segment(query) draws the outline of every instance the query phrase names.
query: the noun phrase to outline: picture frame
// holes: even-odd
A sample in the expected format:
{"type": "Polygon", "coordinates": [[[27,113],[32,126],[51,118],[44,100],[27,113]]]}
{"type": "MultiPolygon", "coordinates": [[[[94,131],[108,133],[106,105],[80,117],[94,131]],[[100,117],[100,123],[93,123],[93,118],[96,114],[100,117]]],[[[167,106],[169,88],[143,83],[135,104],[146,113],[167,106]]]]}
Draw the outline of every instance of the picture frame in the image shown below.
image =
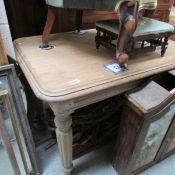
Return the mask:
{"type": "Polygon", "coordinates": [[[0,66],[0,123],[1,121],[0,130],[0,136],[1,136],[9,158],[10,160],[11,166],[15,175],[21,175],[25,172],[28,175],[40,175],[41,173],[38,162],[37,157],[36,149],[31,132],[27,117],[20,89],[19,82],[18,78],[17,78],[15,70],[14,65],[0,66]],[[10,120],[11,127],[14,133],[14,139],[10,140],[10,136],[7,125],[6,120],[10,120]],[[18,155],[15,155],[16,151],[16,147],[18,151],[18,155]],[[18,165],[20,161],[24,166],[18,165]],[[17,145],[14,149],[14,144],[17,145]]]}

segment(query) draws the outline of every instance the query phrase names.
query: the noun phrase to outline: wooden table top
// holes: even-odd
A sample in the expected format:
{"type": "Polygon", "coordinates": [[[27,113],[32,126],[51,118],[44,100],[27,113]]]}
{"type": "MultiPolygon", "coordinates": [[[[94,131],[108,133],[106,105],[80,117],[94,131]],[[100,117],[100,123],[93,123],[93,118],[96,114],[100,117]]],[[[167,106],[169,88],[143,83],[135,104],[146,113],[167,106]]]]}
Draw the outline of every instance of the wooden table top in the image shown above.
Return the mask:
{"type": "Polygon", "coordinates": [[[99,50],[96,50],[94,40],[96,32],[95,30],[89,30],[84,34],[80,35],[72,32],[67,33],[55,34],[51,36],[51,44],[55,46],[55,48],[51,50],[42,50],[38,48],[41,42],[41,36],[28,37],[17,39],[14,43],[17,56],[17,60],[34,92],[37,97],[46,101],[62,101],[74,98],[113,87],[115,87],[129,82],[134,81],[165,71],[170,70],[175,68],[175,56],[174,51],[175,47],[175,43],[171,40],[165,57],[160,57],[160,54],[154,52],[141,54],[130,60],[128,64],[129,68],[129,71],[118,75],[115,75],[103,67],[105,64],[109,64],[115,62],[115,52],[101,46],[99,50]]]}

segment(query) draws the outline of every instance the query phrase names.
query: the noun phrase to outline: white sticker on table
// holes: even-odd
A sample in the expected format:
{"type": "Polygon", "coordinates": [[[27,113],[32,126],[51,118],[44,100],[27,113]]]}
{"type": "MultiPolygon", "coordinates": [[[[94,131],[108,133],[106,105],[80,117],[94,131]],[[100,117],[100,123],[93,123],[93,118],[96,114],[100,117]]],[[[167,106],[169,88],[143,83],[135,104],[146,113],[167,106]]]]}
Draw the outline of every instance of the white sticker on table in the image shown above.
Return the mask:
{"type": "Polygon", "coordinates": [[[69,84],[74,85],[81,83],[80,82],[80,80],[76,79],[74,80],[69,81],[69,84]]]}

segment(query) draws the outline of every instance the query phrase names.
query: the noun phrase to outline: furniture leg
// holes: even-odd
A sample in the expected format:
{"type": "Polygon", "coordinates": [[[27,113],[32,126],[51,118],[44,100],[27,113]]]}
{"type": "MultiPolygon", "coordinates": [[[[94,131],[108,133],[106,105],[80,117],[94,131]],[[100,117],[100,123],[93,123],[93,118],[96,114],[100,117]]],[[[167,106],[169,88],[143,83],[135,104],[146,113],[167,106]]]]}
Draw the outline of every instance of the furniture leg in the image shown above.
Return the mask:
{"type": "Polygon", "coordinates": [[[83,10],[76,10],[76,22],[75,20],[76,24],[76,29],[79,33],[81,31],[82,27],[82,22],[83,10]]]}
{"type": "Polygon", "coordinates": [[[100,40],[100,31],[101,30],[97,29],[97,34],[95,38],[96,48],[97,49],[99,49],[100,45],[99,38],[100,40]]]}
{"type": "Polygon", "coordinates": [[[161,47],[161,56],[163,57],[166,51],[168,42],[168,37],[165,37],[161,47]]]}
{"type": "Polygon", "coordinates": [[[48,6],[48,11],[47,18],[43,33],[42,38],[42,43],[41,48],[45,48],[49,47],[48,41],[49,39],[49,35],[52,29],[53,25],[55,21],[56,15],[56,8],[55,8],[48,6]]]}
{"type": "Polygon", "coordinates": [[[72,121],[71,115],[73,112],[73,110],[66,110],[59,106],[59,104],[54,103],[50,103],[50,105],[55,115],[55,119],[56,133],[59,150],[61,156],[61,160],[63,169],[64,175],[71,175],[71,172],[73,168],[72,159],[72,127],[71,129],[72,121]]]}
{"type": "Polygon", "coordinates": [[[121,25],[119,35],[117,40],[116,49],[116,58],[121,65],[121,66],[125,64],[128,60],[128,56],[125,52],[127,42],[128,42],[132,35],[135,31],[137,24],[138,5],[137,3],[133,4],[129,4],[126,2],[125,2],[121,4],[120,9],[120,21],[121,25]]]}

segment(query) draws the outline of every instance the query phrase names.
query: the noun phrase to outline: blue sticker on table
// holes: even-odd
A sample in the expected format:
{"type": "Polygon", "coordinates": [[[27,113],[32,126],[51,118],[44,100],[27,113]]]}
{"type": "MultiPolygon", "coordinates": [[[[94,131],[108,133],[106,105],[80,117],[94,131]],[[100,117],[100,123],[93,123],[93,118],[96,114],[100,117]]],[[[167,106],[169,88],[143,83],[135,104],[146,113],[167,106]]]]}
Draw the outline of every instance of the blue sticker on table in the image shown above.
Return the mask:
{"type": "Polygon", "coordinates": [[[105,64],[104,67],[111,72],[116,75],[121,73],[124,72],[128,71],[128,68],[121,68],[117,62],[109,64],[105,64]]]}

